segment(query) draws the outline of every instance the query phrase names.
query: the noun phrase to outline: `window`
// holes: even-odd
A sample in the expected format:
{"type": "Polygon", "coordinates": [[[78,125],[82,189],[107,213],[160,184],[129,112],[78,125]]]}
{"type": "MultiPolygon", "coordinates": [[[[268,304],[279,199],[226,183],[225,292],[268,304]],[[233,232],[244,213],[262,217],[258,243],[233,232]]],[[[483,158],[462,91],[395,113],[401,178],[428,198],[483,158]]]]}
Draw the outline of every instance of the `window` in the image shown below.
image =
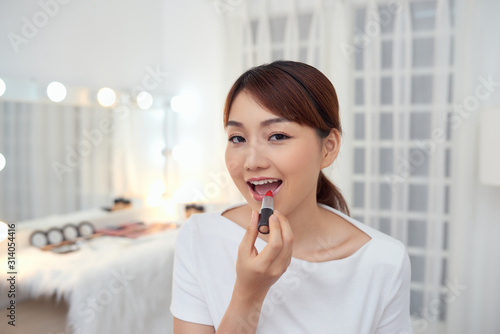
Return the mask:
{"type": "Polygon", "coordinates": [[[453,33],[452,21],[453,3],[446,1],[427,1],[413,0],[397,9],[381,1],[374,5],[356,5],[353,12],[354,32],[354,41],[358,41],[352,63],[353,76],[352,85],[354,91],[352,103],[354,160],[353,181],[352,216],[404,242],[407,247],[412,265],[411,316],[437,322],[447,319],[443,294],[446,283],[447,243],[449,215],[450,167],[449,163],[451,153],[449,128],[447,124],[447,115],[450,105],[452,88],[450,83],[454,73],[451,52],[453,33]],[[439,309],[429,317],[429,307],[439,299],[439,309]]]}

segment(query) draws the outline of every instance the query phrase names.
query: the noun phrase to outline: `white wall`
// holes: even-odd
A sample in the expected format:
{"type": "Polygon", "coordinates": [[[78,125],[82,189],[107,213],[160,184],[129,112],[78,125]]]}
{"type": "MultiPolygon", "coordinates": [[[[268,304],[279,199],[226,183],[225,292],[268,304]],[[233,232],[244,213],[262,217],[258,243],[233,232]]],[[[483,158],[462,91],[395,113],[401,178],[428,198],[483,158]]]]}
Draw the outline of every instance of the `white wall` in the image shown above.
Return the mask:
{"type": "MultiPolygon", "coordinates": [[[[214,176],[225,172],[222,153],[224,143],[221,121],[222,107],[228,84],[224,76],[224,45],[223,22],[210,0],[147,0],[143,1],[119,0],[98,1],[60,0],[26,0],[22,1],[1,1],[0,9],[0,78],[10,81],[39,86],[38,93],[42,96],[45,85],[54,80],[62,82],[69,87],[83,87],[89,90],[90,98],[101,87],[106,86],[129,93],[143,83],[152,70],[160,72],[158,79],[147,90],[157,96],[168,98],[180,94],[195,102],[195,107],[188,113],[176,115],[174,144],[180,144],[192,150],[194,159],[174,163],[168,170],[176,175],[169,186],[176,188],[187,181],[195,179],[182,199],[186,201],[193,200],[199,192],[193,190],[193,184],[198,186],[203,198],[219,201],[223,192],[219,184],[217,192],[203,190],[203,183],[214,180],[214,176]]],[[[154,117],[147,117],[137,124],[136,131],[145,131],[149,126],[152,131],[136,143],[136,147],[147,146],[163,138],[151,138],[160,135],[163,124],[154,117]]],[[[138,174],[160,175],[159,167],[143,163],[138,165],[138,174]]],[[[3,98],[28,96],[22,87],[12,96],[12,86],[7,85],[7,91],[3,98]]],[[[139,154],[137,158],[144,162],[148,160],[139,154]]]]}
{"type": "Polygon", "coordinates": [[[154,92],[175,92],[179,84],[200,76],[208,75],[221,64],[213,63],[216,58],[212,54],[221,50],[219,20],[209,1],[205,0],[176,1],[172,0],[121,1],[117,0],[100,1],[56,0],[27,0],[22,2],[14,1],[3,1],[0,5],[0,27],[3,37],[0,41],[1,58],[0,69],[2,76],[35,81],[44,84],[54,79],[72,85],[96,88],[106,85],[122,89],[129,89],[142,82],[148,66],[160,65],[170,75],[154,92]],[[18,34],[25,41],[18,44],[9,42],[8,33],[18,34]],[[38,25],[33,34],[25,20],[38,25]],[[50,5],[51,10],[44,10],[41,3],[50,5]],[[52,18],[47,12],[55,13],[52,18]],[[49,18],[44,23],[43,17],[49,18]]]}

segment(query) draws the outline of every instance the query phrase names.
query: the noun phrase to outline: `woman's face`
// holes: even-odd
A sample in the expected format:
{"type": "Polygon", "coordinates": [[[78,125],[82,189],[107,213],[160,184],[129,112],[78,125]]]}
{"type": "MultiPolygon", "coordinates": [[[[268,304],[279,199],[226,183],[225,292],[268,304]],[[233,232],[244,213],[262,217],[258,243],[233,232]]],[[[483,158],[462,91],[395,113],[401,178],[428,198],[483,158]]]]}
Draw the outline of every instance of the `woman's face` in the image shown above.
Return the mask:
{"type": "Polygon", "coordinates": [[[280,117],[268,111],[261,106],[246,92],[242,91],[237,96],[233,102],[226,127],[228,139],[225,157],[227,168],[236,186],[253,209],[259,211],[262,199],[267,191],[272,191],[275,201],[275,208],[286,214],[306,203],[316,205],[316,191],[317,181],[320,170],[332,163],[325,158],[326,150],[324,140],[320,139],[316,132],[313,128],[296,123],[280,117]]]}

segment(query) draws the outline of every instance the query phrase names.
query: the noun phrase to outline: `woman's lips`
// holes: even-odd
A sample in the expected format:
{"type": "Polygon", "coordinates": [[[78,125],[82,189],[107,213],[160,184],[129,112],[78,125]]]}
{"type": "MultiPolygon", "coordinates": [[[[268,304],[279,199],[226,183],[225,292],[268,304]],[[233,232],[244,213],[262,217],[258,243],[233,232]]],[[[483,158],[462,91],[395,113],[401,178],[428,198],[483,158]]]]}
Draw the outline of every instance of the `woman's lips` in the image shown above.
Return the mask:
{"type": "MultiPolygon", "coordinates": [[[[265,196],[265,194],[260,194],[255,191],[252,185],[248,181],[247,184],[248,189],[249,187],[250,192],[255,200],[260,201],[262,201],[265,196]]],[[[281,181],[281,182],[277,188],[272,191],[273,195],[273,197],[276,197],[276,195],[280,190],[283,184],[283,181],[281,181]]]]}

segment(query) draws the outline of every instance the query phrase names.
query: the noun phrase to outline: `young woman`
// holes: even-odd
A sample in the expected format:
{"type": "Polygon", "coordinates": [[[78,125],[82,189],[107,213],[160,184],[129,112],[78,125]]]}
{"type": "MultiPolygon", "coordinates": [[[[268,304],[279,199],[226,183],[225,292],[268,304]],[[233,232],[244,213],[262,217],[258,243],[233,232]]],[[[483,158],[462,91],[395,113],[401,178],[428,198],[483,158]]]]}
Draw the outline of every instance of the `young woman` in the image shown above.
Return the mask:
{"type": "Polygon", "coordinates": [[[226,164],[233,181],[246,200],[244,204],[232,207],[222,212],[195,215],[182,226],[176,245],[171,312],[174,316],[174,334],[205,334],[212,333],[243,334],[256,333],[339,333],[343,334],[382,333],[393,334],[412,333],[409,312],[410,263],[404,244],[349,217],[348,207],[340,192],[321,172],[337,158],[341,140],[339,107],[334,87],[324,75],[312,66],[292,61],[278,61],[250,69],[239,77],[228,94],[224,112],[224,125],[227,133],[226,164]],[[275,210],[269,221],[269,234],[259,234],[257,224],[263,197],[269,191],[273,193],[275,210]]]}

